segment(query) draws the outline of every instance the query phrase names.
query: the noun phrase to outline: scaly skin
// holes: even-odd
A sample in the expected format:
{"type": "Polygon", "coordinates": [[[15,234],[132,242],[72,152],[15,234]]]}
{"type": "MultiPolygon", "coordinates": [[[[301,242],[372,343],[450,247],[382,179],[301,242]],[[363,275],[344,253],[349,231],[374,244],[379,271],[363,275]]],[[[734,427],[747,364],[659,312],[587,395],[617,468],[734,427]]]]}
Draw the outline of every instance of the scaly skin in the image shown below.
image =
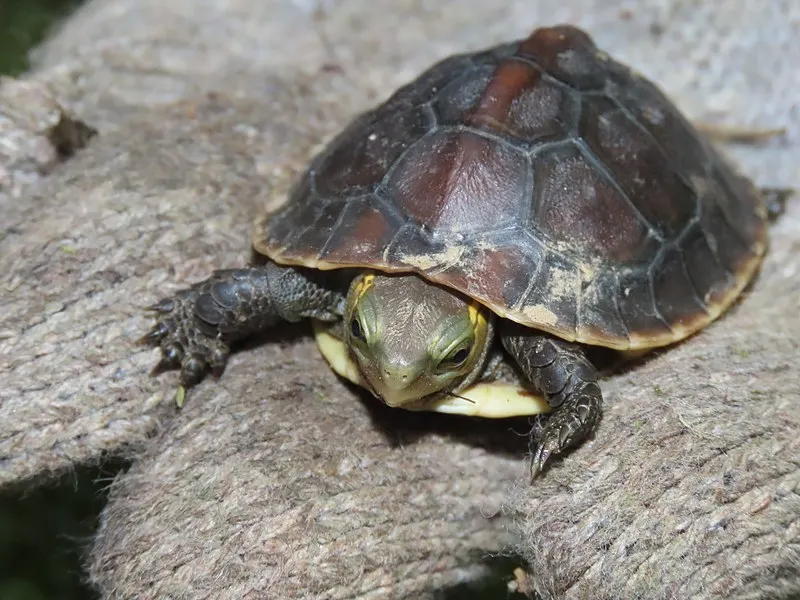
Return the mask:
{"type": "Polygon", "coordinates": [[[506,330],[501,335],[502,343],[509,354],[515,359],[526,378],[547,398],[553,411],[546,419],[543,428],[531,437],[532,452],[531,479],[535,478],[551,456],[558,455],[582,442],[591,434],[601,417],[602,393],[599,386],[597,369],[589,362],[580,346],[539,332],[506,323],[506,330]]]}
{"type": "Polygon", "coordinates": [[[282,320],[294,323],[308,317],[330,322],[341,319],[345,294],[325,272],[279,266],[271,262],[261,267],[217,271],[210,278],[157,303],[149,308],[157,314],[156,324],[140,341],[145,344],[161,348],[162,358],[154,372],[181,367],[181,385],[187,388],[198,383],[209,368],[218,375],[223,370],[230,352],[230,344],[269,328],[282,320]]]}

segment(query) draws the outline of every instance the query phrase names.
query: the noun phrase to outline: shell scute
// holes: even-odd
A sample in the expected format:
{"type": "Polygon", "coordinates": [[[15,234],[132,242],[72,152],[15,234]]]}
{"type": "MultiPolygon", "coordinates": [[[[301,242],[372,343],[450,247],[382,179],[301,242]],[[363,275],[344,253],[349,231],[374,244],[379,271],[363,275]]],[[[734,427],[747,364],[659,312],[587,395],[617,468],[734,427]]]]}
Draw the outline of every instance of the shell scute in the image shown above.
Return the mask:
{"type": "Polygon", "coordinates": [[[572,27],[554,27],[538,29],[528,38],[520,43],[519,55],[532,60],[551,76],[578,90],[603,89],[607,78],[604,57],[598,50],[591,38],[584,32],[572,27]]]}
{"type": "Polygon", "coordinates": [[[386,118],[381,114],[354,124],[337,137],[312,167],[311,172],[316,193],[326,198],[335,198],[343,195],[356,196],[373,192],[386,176],[386,172],[410,146],[430,129],[431,123],[421,107],[400,112],[395,118],[386,118]]]}
{"type": "Polygon", "coordinates": [[[528,168],[526,157],[514,148],[469,132],[453,132],[441,131],[433,134],[421,140],[413,152],[404,156],[390,175],[386,186],[397,208],[411,221],[443,238],[469,234],[476,231],[497,229],[514,223],[519,216],[523,198],[519,191],[519,182],[525,179],[528,168]]]}
{"type": "Polygon", "coordinates": [[[465,124],[473,128],[492,134],[506,136],[517,142],[533,142],[563,139],[573,127],[572,117],[577,111],[577,100],[569,90],[545,76],[536,68],[522,61],[510,59],[499,66],[485,65],[460,77],[444,88],[437,96],[432,106],[442,125],[459,126],[465,124]]]}
{"type": "Polygon", "coordinates": [[[615,104],[607,100],[585,101],[582,113],[581,134],[586,145],[597,159],[600,167],[608,170],[609,176],[622,192],[626,203],[641,218],[648,228],[662,239],[677,236],[694,216],[697,210],[696,194],[679,171],[674,168],[673,162],[653,140],[652,136],[615,104]]]}
{"type": "Polygon", "coordinates": [[[632,122],[649,135],[646,143],[662,151],[673,171],[681,174],[687,179],[693,176],[705,174],[709,161],[709,155],[715,152],[690,123],[654,84],[643,78],[629,72],[618,74],[611,72],[606,88],[606,97],[622,109],[632,122]]]}
{"type": "Polygon", "coordinates": [[[533,210],[530,225],[572,255],[579,254],[621,263],[637,263],[648,258],[650,229],[614,183],[575,143],[539,154],[535,159],[533,210]]]}

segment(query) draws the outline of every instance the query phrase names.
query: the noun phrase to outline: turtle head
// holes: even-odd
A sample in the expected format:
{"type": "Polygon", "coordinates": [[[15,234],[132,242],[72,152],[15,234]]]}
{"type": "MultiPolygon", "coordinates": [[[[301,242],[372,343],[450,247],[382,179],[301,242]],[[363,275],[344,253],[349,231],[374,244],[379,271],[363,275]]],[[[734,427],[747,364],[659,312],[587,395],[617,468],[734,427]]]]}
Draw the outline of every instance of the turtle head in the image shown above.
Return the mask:
{"type": "Polygon", "coordinates": [[[491,321],[489,311],[477,303],[413,275],[385,275],[368,272],[357,277],[350,287],[347,300],[344,340],[356,362],[359,370],[372,392],[390,406],[399,407],[414,405],[429,397],[457,391],[474,381],[482,369],[491,341],[491,321]]]}

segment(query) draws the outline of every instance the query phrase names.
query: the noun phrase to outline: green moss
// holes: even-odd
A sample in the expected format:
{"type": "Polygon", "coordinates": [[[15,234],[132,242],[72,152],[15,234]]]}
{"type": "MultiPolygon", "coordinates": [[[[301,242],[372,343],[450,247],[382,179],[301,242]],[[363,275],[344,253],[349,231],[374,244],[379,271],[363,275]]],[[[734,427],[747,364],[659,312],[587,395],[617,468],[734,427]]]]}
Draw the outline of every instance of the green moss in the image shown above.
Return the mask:
{"type": "Polygon", "coordinates": [[[0,4],[0,74],[16,75],[28,69],[28,51],[42,40],[53,25],[81,4],[83,0],[3,0],[0,4]]]}

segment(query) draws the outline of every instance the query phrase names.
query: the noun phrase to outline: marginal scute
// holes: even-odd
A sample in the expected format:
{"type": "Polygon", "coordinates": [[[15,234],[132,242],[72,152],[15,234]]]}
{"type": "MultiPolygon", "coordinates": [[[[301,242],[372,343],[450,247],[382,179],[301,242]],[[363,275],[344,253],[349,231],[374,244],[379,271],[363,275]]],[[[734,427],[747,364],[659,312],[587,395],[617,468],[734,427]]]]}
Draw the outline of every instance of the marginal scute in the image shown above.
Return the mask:
{"type": "MultiPolygon", "coordinates": [[[[648,332],[638,338],[669,339],[673,336],[672,329],[659,313],[656,307],[652,284],[650,268],[642,268],[619,274],[618,280],[619,290],[617,295],[620,314],[633,341],[638,332],[648,332]]],[[[631,341],[631,347],[635,348],[636,344],[631,341]]]]}
{"type": "Polygon", "coordinates": [[[655,301],[658,312],[667,323],[684,326],[697,315],[705,312],[705,307],[701,296],[695,288],[688,274],[683,253],[677,248],[668,248],[662,251],[653,270],[653,285],[655,301]]]}
{"type": "Polygon", "coordinates": [[[557,315],[546,306],[541,304],[534,305],[526,305],[523,310],[524,314],[530,321],[539,323],[551,327],[555,327],[558,323],[557,315]]]}
{"type": "Polygon", "coordinates": [[[257,222],[254,248],[280,263],[324,269],[359,267],[417,274],[476,299],[501,316],[573,341],[631,351],[673,343],[708,324],[733,302],[758,269],[766,247],[766,209],[754,186],[731,167],[655,85],[598,50],[589,36],[574,27],[562,26],[535,30],[527,39],[444,60],[401,88],[383,104],[357,118],[316,157],[286,202],[257,222]]]}
{"type": "Polygon", "coordinates": [[[320,251],[319,259],[334,261],[344,258],[356,264],[370,263],[386,247],[402,224],[401,220],[383,210],[381,201],[375,194],[354,199],[344,207],[337,226],[328,230],[329,238],[320,251]]]}
{"type": "Polygon", "coordinates": [[[493,305],[493,298],[499,296],[503,298],[502,306],[511,308],[517,305],[523,298],[536,272],[530,271],[531,265],[540,263],[535,247],[525,251],[514,245],[506,245],[499,241],[495,244],[482,243],[460,248],[468,254],[461,255],[462,261],[451,263],[448,268],[438,271],[435,279],[448,286],[454,288],[488,305],[493,305]],[[464,263],[472,265],[470,269],[463,269],[464,263]],[[527,270],[528,276],[520,277],[527,270]]]}
{"type": "Polygon", "coordinates": [[[695,224],[688,229],[681,242],[680,247],[684,253],[686,270],[693,287],[707,308],[719,303],[721,294],[733,284],[733,278],[720,263],[708,242],[708,238],[699,224],[695,224]]]}
{"type": "Polygon", "coordinates": [[[619,291],[616,277],[603,270],[595,271],[591,275],[584,273],[581,283],[579,306],[576,330],[576,339],[589,340],[609,338],[619,340],[618,345],[626,347],[631,343],[628,337],[629,332],[620,314],[617,300],[619,291]]]}

